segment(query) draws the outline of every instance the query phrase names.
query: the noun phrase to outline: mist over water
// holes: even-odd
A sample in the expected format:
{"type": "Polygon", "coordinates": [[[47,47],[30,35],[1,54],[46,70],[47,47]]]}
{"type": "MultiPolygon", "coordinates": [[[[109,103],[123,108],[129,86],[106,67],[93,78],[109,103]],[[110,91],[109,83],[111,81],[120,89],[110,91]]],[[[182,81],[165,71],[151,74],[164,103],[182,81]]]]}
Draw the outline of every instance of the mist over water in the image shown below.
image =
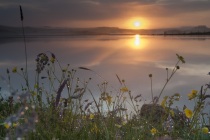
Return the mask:
{"type": "MultiPolygon", "coordinates": [[[[154,96],[158,96],[166,80],[166,68],[169,68],[169,74],[177,61],[176,53],[182,56],[186,59],[186,64],[181,64],[180,68],[167,86],[160,100],[165,96],[169,96],[179,92],[181,96],[181,101],[176,104],[178,107],[182,107],[184,104],[190,107],[193,104],[187,100],[187,94],[191,92],[192,88],[199,91],[201,86],[210,83],[210,76],[206,74],[210,71],[210,36],[145,36],[139,35],[109,36],[105,35],[103,36],[82,36],[60,37],[48,37],[26,38],[26,46],[27,44],[29,78],[31,82],[31,85],[33,85],[36,64],[35,60],[37,55],[42,52],[46,53],[50,52],[54,53],[56,57],[64,68],[69,64],[71,68],[77,69],[77,77],[79,77],[81,81],[84,81],[91,77],[92,79],[89,85],[89,87],[97,98],[99,95],[99,90],[96,84],[100,84],[106,80],[108,83],[108,92],[117,93],[121,87],[116,75],[125,80],[126,85],[134,96],[142,94],[147,103],[151,102],[150,81],[148,74],[153,74],[153,88],[154,96]],[[80,66],[88,68],[95,72],[81,70],[78,69],[80,66]]],[[[6,77],[6,70],[7,68],[11,69],[16,66],[20,68],[25,66],[24,45],[22,38],[11,38],[9,39],[1,39],[0,44],[0,74],[6,77]]],[[[14,89],[20,89],[21,85],[21,81],[24,84],[19,75],[11,74],[11,84],[14,89]]],[[[1,86],[4,95],[9,94],[7,86],[1,81],[1,86]]],[[[61,96],[67,96],[64,92],[61,96]]],[[[89,94],[84,97],[88,98],[89,94]]],[[[44,79],[42,82],[45,83],[44,79]]]]}

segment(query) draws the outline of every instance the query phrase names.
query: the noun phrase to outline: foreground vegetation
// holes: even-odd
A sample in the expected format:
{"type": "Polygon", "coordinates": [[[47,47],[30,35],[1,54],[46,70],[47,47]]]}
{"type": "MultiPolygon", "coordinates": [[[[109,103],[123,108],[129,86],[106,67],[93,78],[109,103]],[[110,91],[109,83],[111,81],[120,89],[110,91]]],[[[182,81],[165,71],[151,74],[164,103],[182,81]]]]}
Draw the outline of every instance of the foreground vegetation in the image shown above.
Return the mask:
{"type": "Polygon", "coordinates": [[[181,95],[177,93],[172,96],[163,96],[163,92],[170,80],[180,68],[180,64],[185,62],[184,58],[177,54],[177,62],[172,70],[166,68],[167,74],[167,80],[158,97],[153,97],[152,86],[152,74],[148,74],[151,81],[151,103],[142,105],[142,95],[133,95],[131,90],[126,86],[126,82],[116,75],[116,77],[122,87],[111,92],[106,89],[110,86],[107,81],[97,84],[100,94],[99,98],[94,97],[94,91],[88,86],[92,79],[82,79],[76,76],[77,69],[91,72],[97,75],[93,70],[84,67],[80,67],[76,69],[72,69],[69,65],[62,67],[53,53],[41,53],[37,56],[36,63],[35,81],[29,81],[27,69],[15,67],[10,70],[8,68],[6,74],[0,75],[1,84],[7,85],[11,94],[8,98],[1,95],[0,106],[0,133],[1,139],[31,139],[29,140],[46,139],[52,140],[70,139],[74,140],[77,139],[90,140],[97,139],[136,140],[171,139],[196,140],[200,139],[204,140],[210,139],[209,127],[204,117],[209,114],[202,113],[206,104],[206,100],[210,96],[207,91],[210,86],[207,84],[201,87],[200,91],[194,90],[188,94],[188,99],[195,102],[193,111],[186,106],[180,109],[173,108],[174,104],[178,104],[181,95]],[[24,81],[24,83],[16,83],[22,87],[18,90],[12,88],[11,81],[13,74],[19,75],[24,81]],[[89,98],[87,100],[87,94],[89,98]]]}

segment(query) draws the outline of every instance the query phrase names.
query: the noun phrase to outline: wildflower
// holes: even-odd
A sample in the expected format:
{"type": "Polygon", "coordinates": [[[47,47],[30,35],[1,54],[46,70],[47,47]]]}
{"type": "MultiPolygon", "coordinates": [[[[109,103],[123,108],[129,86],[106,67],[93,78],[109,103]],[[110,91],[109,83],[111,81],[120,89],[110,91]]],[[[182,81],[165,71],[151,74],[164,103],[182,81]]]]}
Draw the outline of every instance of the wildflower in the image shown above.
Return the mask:
{"type": "Polygon", "coordinates": [[[207,127],[203,127],[202,130],[203,133],[206,134],[210,131],[209,130],[207,127]]]}
{"type": "Polygon", "coordinates": [[[188,94],[188,98],[189,100],[194,99],[197,95],[197,90],[192,90],[191,93],[188,94]]]}
{"type": "Polygon", "coordinates": [[[128,92],[128,88],[126,87],[124,87],[120,89],[122,93],[123,92],[128,92]]]}
{"type": "Polygon", "coordinates": [[[180,97],[180,94],[178,93],[176,93],[172,96],[176,98],[174,99],[177,101],[179,101],[180,97]]]}
{"type": "Polygon", "coordinates": [[[94,114],[90,114],[90,117],[89,117],[91,120],[94,119],[94,114]]]}
{"type": "Polygon", "coordinates": [[[166,106],[166,101],[168,97],[169,96],[165,96],[162,102],[161,101],[161,105],[164,109],[166,106]]]}
{"type": "Polygon", "coordinates": [[[16,73],[17,71],[17,67],[14,67],[12,70],[13,73],[16,73]]]}
{"type": "Polygon", "coordinates": [[[93,129],[92,127],[91,132],[93,132],[97,133],[99,130],[96,124],[94,122],[93,129]]]}
{"type": "Polygon", "coordinates": [[[36,66],[36,70],[38,73],[42,73],[41,72],[45,67],[47,64],[49,60],[48,56],[44,53],[41,53],[37,55],[36,64],[37,62],[36,66]]]}
{"type": "Polygon", "coordinates": [[[126,125],[127,124],[127,120],[124,120],[122,123],[122,125],[126,125]]]}
{"type": "Polygon", "coordinates": [[[189,109],[187,107],[184,111],[187,118],[191,118],[193,116],[193,112],[189,109]]]}
{"type": "Polygon", "coordinates": [[[164,109],[166,106],[166,100],[164,100],[161,102],[161,105],[164,109]]]}
{"type": "Polygon", "coordinates": [[[20,124],[18,123],[13,123],[12,126],[14,127],[16,127],[20,124]]]}
{"type": "Polygon", "coordinates": [[[10,121],[9,123],[5,123],[4,126],[6,129],[9,129],[11,125],[10,121]]]}
{"type": "Polygon", "coordinates": [[[185,61],[183,57],[177,54],[176,54],[178,59],[183,63],[185,63],[185,61]]]}
{"type": "Polygon", "coordinates": [[[116,124],[114,125],[118,128],[121,128],[122,126],[123,125],[116,124]]]}
{"type": "Polygon", "coordinates": [[[152,135],[154,135],[158,132],[157,129],[153,128],[150,130],[150,131],[152,135]]]}
{"type": "Polygon", "coordinates": [[[173,118],[175,115],[174,111],[172,110],[170,110],[170,113],[173,118]]]}
{"type": "Polygon", "coordinates": [[[167,119],[166,120],[163,124],[164,129],[168,132],[172,132],[173,131],[174,123],[173,119],[172,119],[171,115],[168,115],[167,119]]]}

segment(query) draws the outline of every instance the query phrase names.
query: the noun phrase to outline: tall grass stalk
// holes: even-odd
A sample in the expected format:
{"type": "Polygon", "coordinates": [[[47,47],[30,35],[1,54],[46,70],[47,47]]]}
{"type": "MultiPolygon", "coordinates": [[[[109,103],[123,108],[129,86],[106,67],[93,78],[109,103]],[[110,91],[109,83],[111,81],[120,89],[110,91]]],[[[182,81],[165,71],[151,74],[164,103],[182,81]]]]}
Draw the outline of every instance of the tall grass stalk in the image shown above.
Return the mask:
{"type": "Polygon", "coordinates": [[[24,41],[24,46],[25,60],[25,73],[26,85],[29,91],[29,87],[28,74],[28,60],[27,53],[26,40],[24,26],[23,19],[24,21],[23,12],[21,5],[19,5],[20,11],[20,16],[22,28],[22,32],[24,41]]]}
{"type": "Polygon", "coordinates": [[[171,79],[174,75],[178,69],[180,69],[179,63],[181,63],[179,62],[185,63],[185,61],[183,57],[177,54],[176,53],[178,60],[175,65],[172,71],[170,76],[168,78],[168,68],[166,68],[167,74],[167,78],[165,83],[160,93],[159,94],[158,98],[157,99],[159,100],[161,96],[162,95],[164,90],[168,84],[171,79]]]}

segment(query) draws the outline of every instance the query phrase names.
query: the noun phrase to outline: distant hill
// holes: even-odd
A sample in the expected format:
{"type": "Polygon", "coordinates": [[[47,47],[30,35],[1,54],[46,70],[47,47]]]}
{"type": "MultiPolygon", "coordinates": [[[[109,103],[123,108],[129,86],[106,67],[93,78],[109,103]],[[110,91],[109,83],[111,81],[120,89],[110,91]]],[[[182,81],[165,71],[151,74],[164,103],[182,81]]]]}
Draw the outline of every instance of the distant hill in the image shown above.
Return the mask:
{"type": "MultiPolygon", "coordinates": [[[[141,29],[137,30],[133,29],[123,29],[116,27],[105,27],[85,28],[73,28],[53,27],[46,27],[48,26],[42,27],[25,27],[24,29],[26,37],[30,37],[49,36],[61,36],[90,35],[131,35],[135,34],[152,35],[210,35],[210,28],[204,25],[198,25],[200,26],[190,27],[171,28],[163,29],[141,29]]],[[[22,37],[22,29],[21,27],[17,27],[1,26],[0,24],[0,37],[22,37]]]]}
{"type": "Polygon", "coordinates": [[[163,33],[166,35],[210,35],[210,28],[206,27],[208,26],[202,25],[198,25],[200,26],[190,27],[184,27],[168,30],[167,30],[163,33]]]}

